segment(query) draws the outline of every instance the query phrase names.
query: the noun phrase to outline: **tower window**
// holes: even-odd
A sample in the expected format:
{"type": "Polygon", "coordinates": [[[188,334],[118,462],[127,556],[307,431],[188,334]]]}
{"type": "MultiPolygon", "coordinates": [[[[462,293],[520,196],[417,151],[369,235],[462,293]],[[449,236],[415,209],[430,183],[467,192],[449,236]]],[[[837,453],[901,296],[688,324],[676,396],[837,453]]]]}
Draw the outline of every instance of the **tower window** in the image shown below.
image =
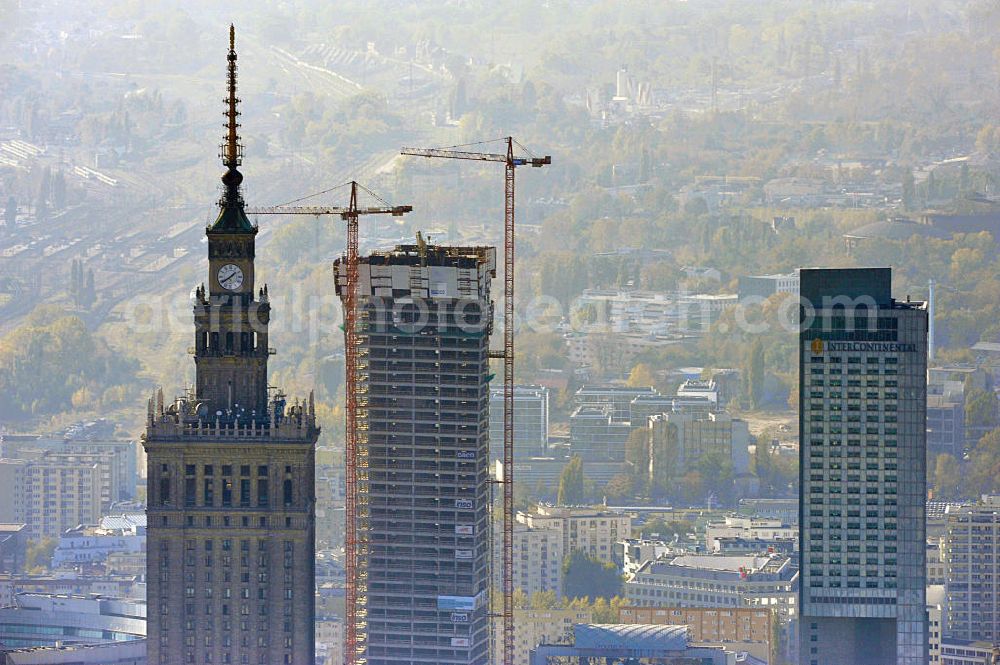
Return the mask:
{"type": "Polygon", "coordinates": [[[192,475],[187,475],[185,478],[185,493],[184,500],[186,506],[194,506],[196,501],[196,478],[192,475]]]}
{"type": "Polygon", "coordinates": [[[285,479],[283,482],[283,502],[284,506],[291,506],[293,502],[292,481],[289,479],[285,479]]]}
{"type": "Polygon", "coordinates": [[[222,483],[222,503],[223,507],[231,507],[232,503],[232,487],[233,489],[232,481],[228,478],[223,478],[222,483]]]}
{"type": "Polygon", "coordinates": [[[226,354],[232,354],[234,345],[234,335],[231,331],[226,333],[225,350],[226,354]]]}
{"type": "Polygon", "coordinates": [[[241,478],[240,483],[240,505],[243,507],[249,507],[251,503],[251,487],[249,478],[241,478]]]}
{"type": "Polygon", "coordinates": [[[269,489],[268,466],[264,465],[260,465],[258,468],[258,473],[257,488],[258,492],[257,497],[257,505],[260,507],[266,507],[269,503],[269,489]]]}
{"type": "Polygon", "coordinates": [[[170,505],[171,500],[170,497],[170,478],[165,472],[161,476],[159,484],[159,501],[160,505],[170,505]]]}

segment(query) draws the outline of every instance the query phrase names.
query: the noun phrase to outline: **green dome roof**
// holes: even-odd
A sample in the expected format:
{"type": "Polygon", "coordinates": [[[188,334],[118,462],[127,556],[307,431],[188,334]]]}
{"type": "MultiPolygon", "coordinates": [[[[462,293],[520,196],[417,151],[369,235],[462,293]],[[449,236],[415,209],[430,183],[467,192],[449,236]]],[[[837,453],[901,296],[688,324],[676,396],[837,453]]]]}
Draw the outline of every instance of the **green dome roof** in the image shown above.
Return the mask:
{"type": "Polygon", "coordinates": [[[219,214],[215,222],[209,227],[208,232],[223,233],[257,233],[257,227],[251,223],[244,211],[243,206],[239,204],[235,205],[223,204],[219,214]]]}

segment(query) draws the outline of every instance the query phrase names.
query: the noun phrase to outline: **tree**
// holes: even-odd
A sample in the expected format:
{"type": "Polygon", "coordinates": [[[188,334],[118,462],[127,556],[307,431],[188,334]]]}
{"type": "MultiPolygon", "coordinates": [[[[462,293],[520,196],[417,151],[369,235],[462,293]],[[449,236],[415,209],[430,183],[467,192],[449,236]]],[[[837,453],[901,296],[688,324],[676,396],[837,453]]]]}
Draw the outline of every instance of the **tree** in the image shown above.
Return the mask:
{"type": "Polygon", "coordinates": [[[633,480],[630,475],[624,473],[620,473],[613,476],[605,486],[604,490],[605,498],[615,501],[623,501],[634,497],[634,489],[633,480]]]}
{"type": "Polygon", "coordinates": [[[623,582],[616,566],[612,563],[606,563],[590,557],[583,550],[575,550],[565,557],[563,564],[563,595],[568,598],[600,598],[609,599],[620,594],[622,590],[623,582]]]}
{"type": "Polygon", "coordinates": [[[47,415],[71,409],[73,396],[85,386],[94,396],[103,394],[107,387],[115,385],[127,386],[136,384],[139,364],[126,353],[113,350],[100,338],[92,334],[80,318],[68,315],[58,307],[46,305],[37,308],[21,325],[0,338],[0,419],[16,420],[29,415],[47,415]]]}
{"type": "Polygon", "coordinates": [[[595,623],[603,623],[608,624],[620,622],[620,610],[628,605],[627,600],[619,596],[614,596],[610,600],[600,597],[593,600],[585,597],[565,598],[563,604],[564,608],[577,612],[589,612],[591,616],[591,621],[595,623]]]}
{"type": "Polygon", "coordinates": [[[649,387],[653,385],[655,380],[652,370],[646,363],[638,363],[632,369],[626,382],[628,387],[649,387]]]}
{"type": "Polygon", "coordinates": [[[641,426],[631,432],[625,444],[625,459],[628,464],[632,482],[636,491],[646,493],[649,477],[650,455],[650,429],[641,426]]]}
{"type": "Polygon", "coordinates": [[[682,476],[680,483],[680,487],[682,498],[690,505],[698,504],[705,498],[706,492],[705,480],[701,473],[696,470],[690,470],[682,476]]]}
{"type": "Polygon", "coordinates": [[[582,460],[579,456],[573,456],[564,468],[560,476],[557,498],[557,505],[578,505],[586,501],[586,485],[582,460]]]}
{"type": "Polygon", "coordinates": [[[549,590],[536,592],[530,596],[529,604],[531,609],[538,610],[547,610],[556,608],[560,604],[555,592],[556,591],[549,590]]]}
{"type": "Polygon", "coordinates": [[[695,526],[689,522],[682,520],[674,520],[668,521],[660,516],[654,516],[645,523],[641,527],[635,535],[637,536],[641,534],[647,537],[655,535],[658,539],[669,541],[673,539],[687,539],[689,535],[695,534],[696,530],[695,526]]]}
{"type": "Polygon", "coordinates": [[[4,214],[4,221],[6,226],[11,230],[16,225],[17,211],[17,201],[14,196],[10,196],[7,201],[4,214]]]}
{"type": "Polygon", "coordinates": [[[623,365],[626,359],[625,348],[617,334],[607,333],[605,334],[591,334],[588,340],[594,355],[594,370],[597,374],[607,376],[612,375],[618,377],[624,369],[623,365]]]}
{"type": "Polygon", "coordinates": [[[960,469],[957,460],[950,454],[943,453],[936,456],[933,479],[934,487],[934,494],[936,499],[955,499],[959,497],[962,479],[960,469]]]}
{"type": "Polygon", "coordinates": [[[52,201],[55,209],[60,210],[66,207],[66,184],[65,177],[62,171],[58,171],[52,180],[52,201]]]}
{"type": "Polygon", "coordinates": [[[96,299],[96,292],[93,269],[88,269],[86,276],[86,279],[83,291],[83,305],[88,308],[92,306],[96,299]]]}
{"type": "Polygon", "coordinates": [[[965,490],[965,494],[973,496],[996,493],[1000,488],[1000,427],[992,430],[982,437],[969,455],[969,469],[965,490]]]}
{"type": "Polygon", "coordinates": [[[751,344],[744,359],[743,375],[745,379],[745,388],[744,392],[749,401],[751,408],[758,409],[762,405],[764,389],[764,349],[763,344],[759,338],[755,338],[751,344]]]}
{"type": "Polygon", "coordinates": [[[907,169],[903,176],[902,183],[902,199],[905,210],[913,210],[916,206],[916,191],[915,182],[912,170],[907,169]]]}
{"type": "Polygon", "coordinates": [[[704,453],[695,465],[696,470],[704,480],[705,489],[714,494],[724,503],[732,503],[734,491],[733,480],[734,480],[733,467],[730,455],[720,450],[711,450],[704,453]]]}
{"type": "Polygon", "coordinates": [[[619,623],[619,612],[622,607],[626,605],[626,600],[617,595],[608,600],[603,597],[599,597],[594,600],[592,607],[592,620],[594,623],[607,624],[619,623]]]}
{"type": "Polygon", "coordinates": [[[966,425],[970,427],[991,427],[996,424],[997,404],[996,394],[991,390],[974,389],[966,395],[965,416],[966,425]]]}
{"type": "Polygon", "coordinates": [[[25,556],[25,569],[30,572],[42,572],[50,567],[53,554],[58,543],[57,539],[49,537],[34,541],[28,541],[25,556]]]}
{"type": "Polygon", "coordinates": [[[49,208],[46,200],[41,198],[36,201],[35,212],[36,221],[42,222],[48,220],[49,216],[49,208]]]}

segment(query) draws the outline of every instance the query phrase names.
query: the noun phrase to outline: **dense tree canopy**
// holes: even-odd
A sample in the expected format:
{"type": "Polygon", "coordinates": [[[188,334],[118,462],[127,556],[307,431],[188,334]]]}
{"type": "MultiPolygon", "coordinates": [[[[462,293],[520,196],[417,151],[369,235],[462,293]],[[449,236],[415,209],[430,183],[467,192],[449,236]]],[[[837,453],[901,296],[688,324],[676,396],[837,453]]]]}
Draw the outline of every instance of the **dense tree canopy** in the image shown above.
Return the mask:
{"type": "Polygon", "coordinates": [[[136,387],[138,364],[134,359],[111,349],[98,338],[94,337],[78,317],[66,314],[58,308],[44,307],[36,310],[25,323],[0,340],[0,393],[5,397],[0,402],[0,417],[17,420],[26,416],[56,413],[75,407],[92,407],[104,401],[110,404],[123,401],[122,396],[136,387]]]}

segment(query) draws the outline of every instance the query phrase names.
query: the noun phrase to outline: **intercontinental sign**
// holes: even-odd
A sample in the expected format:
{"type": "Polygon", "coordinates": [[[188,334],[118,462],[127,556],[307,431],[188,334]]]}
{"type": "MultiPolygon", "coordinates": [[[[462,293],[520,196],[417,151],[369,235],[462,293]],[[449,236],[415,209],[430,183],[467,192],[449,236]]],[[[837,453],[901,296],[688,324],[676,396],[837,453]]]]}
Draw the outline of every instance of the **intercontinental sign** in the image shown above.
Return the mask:
{"type": "Polygon", "coordinates": [[[918,346],[914,343],[886,342],[842,341],[830,341],[826,342],[818,338],[812,341],[811,350],[813,354],[820,354],[824,352],[864,352],[887,353],[915,353],[918,346]]]}

